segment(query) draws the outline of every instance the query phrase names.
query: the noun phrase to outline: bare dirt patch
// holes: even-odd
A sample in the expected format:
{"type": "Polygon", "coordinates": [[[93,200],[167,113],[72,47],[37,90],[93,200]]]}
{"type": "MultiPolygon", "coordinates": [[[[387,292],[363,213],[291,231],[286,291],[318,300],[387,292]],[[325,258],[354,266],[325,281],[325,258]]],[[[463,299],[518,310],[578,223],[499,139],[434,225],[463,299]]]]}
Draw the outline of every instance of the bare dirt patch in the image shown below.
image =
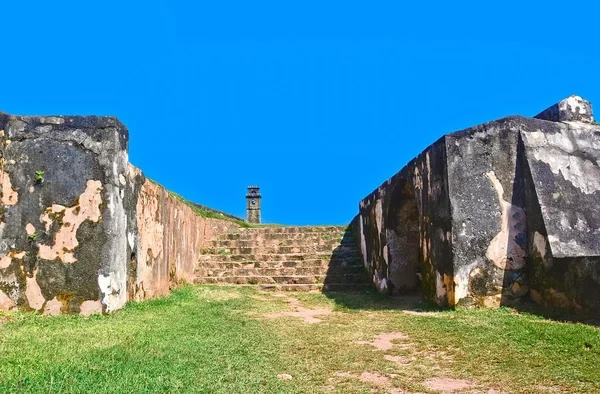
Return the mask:
{"type": "Polygon", "coordinates": [[[332,309],[323,308],[311,309],[305,308],[301,306],[299,300],[291,297],[287,299],[293,311],[291,312],[268,313],[261,315],[265,318],[270,318],[293,317],[299,318],[303,319],[305,323],[313,324],[322,322],[322,319],[315,317],[320,316],[328,315],[332,313],[332,309]]]}
{"type": "Polygon", "coordinates": [[[466,380],[449,378],[445,377],[436,377],[427,380],[423,383],[428,389],[437,391],[443,393],[452,393],[459,392],[476,387],[477,385],[470,381],[466,380]]]}
{"type": "Polygon", "coordinates": [[[410,338],[403,333],[397,332],[392,332],[390,333],[382,333],[378,334],[374,341],[355,341],[356,344],[370,345],[376,348],[375,350],[390,350],[395,347],[393,346],[406,347],[406,344],[400,345],[400,346],[393,343],[392,341],[397,340],[405,340],[410,338]]]}
{"type": "MultiPolygon", "coordinates": [[[[335,378],[330,378],[329,381],[332,382],[340,378],[347,378],[358,379],[359,381],[376,387],[370,391],[376,393],[402,394],[405,392],[401,389],[393,386],[390,379],[398,375],[390,374],[383,375],[377,372],[363,372],[359,375],[355,375],[347,372],[340,371],[335,373],[335,378]]],[[[326,386],[332,388],[334,386],[326,386]]]]}

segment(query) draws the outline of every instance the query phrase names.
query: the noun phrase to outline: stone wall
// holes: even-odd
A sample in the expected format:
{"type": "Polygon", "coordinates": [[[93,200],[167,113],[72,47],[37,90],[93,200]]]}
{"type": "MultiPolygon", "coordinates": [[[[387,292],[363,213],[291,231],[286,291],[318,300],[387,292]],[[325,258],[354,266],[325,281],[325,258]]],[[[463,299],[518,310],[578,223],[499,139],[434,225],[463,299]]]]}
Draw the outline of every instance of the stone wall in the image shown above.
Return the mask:
{"type": "Polygon", "coordinates": [[[36,310],[46,314],[107,312],[121,308],[127,300],[139,300],[164,294],[168,291],[170,284],[190,279],[202,245],[214,235],[237,226],[232,222],[200,218],[185,204],[173,197],[163,188],[147,180],[140,171],[128,164],[128,132],[124,125],[113,117],[32,117],[10,116],[0,112],[0,309],[36,310]]]}
{"type": "Polygon", "coordinates": [[[590,103],[574,95],[533,118],[513,116],[447,135],[432,145],[360,203],[358,230],[365,262],[378,289],[389,292],[420,291],[424,297],[442,305],[475,304],[488,306],[515,305],[527,298],[554,308],[576,311],[600,312],[600,149],[600,126],[593,121],[590,103]]]}
{"type": "Polygon", "coordinates": [[[129,166],[129,192],[136,206],[126,211],[132,213],[128,218],[128,245],[129,265],[128,300],[140,301],[145,299],[167,294],[172,285],[181,282],[191,282],[198,261],[203,249],[211,247],[211,241],[221,234],[235,231],[239,226],[231,221],[200,217],[190,207],[171,195],[165,188],[145,178],[139,169],[129,166]]]}
{"type": "Polygon", "coordinates": [[[452,287],[447,284],[451,279],[450,238],[450,225],[448,188],[446,172],[445,140],[442,138],[413,160],[397,174],[360,202],[359,222],[360,245],[365,264],[377,288],[381,291],[405,293],[421,289],[425,298],[444,304],[452,302],[454,296],[452,287]]]}

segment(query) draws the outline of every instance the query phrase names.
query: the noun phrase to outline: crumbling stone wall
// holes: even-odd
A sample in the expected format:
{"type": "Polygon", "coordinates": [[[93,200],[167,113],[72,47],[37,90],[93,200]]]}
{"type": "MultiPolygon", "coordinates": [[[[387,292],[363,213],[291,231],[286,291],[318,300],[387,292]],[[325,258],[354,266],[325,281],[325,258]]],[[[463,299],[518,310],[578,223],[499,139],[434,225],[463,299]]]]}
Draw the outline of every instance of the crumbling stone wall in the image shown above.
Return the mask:
{"type": "Polygon", "coordinates": [[[382,291],[397,291],[416,281],[414,269],[403,269],[409,259],[411,267],[418,266],[417,284],[424,297],[442,305],[475,304],[488,306],[513,305],[527,298],[551,307],[568,310],[600,312],[600,180],[600,126],[593,120],[590,103],[573,95],[533,118],[512,116],[444,136],[360,203],[358,228],[365,264],[372,274],[374,283],[382,291]],[[414,227],[417,223],[419,231],[419,255],[415,262],[414,241],[414,227]],[[395,222],[390,212],[399,212],[395,222]]]}
{"type": "Polygon", "coordinates": [[[202,245],[214,235],[238,226],[234,223],[199,217],[185,204],[174,198],[163,188],[147,180],[139,170],[128,164],[128,132],[123,124],[113,117],[36,117],[11,116],[0,112],[0,309],[36,310],[46,314],[107,312],[121,308],[127,300],[139,300],[165,294],[171,283],[190,280],[202,245]]]}

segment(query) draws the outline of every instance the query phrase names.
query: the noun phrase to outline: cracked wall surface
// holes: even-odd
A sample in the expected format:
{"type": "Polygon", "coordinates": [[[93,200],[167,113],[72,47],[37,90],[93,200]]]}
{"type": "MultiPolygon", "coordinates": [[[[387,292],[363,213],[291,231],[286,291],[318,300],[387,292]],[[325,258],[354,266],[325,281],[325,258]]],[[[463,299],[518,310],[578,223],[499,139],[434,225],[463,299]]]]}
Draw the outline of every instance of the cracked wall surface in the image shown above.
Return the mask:
{"type": "Polygon", "coordinates": [[[44,314],[79,313],[86,315],[113,311],[123,307],[128,300],[140,300],[166,294],[172,284],[190,280],[202,245],[211,237],[236,225],[231,222],[201,218],[184,203],[170,196],[164,188],[146,179],[140,170],[128,164],[128,130],[114,117],[67,117],[12,116],[0,112],[0,309],[36,310],[44,314]]]}
{"type": "Polygon", "coordinates": [[[360,203],[358,220],[353,227],[374,283],[380,291],[399,290],[406,284],[417,283],[414,290],[442,305],[474,304],[492,307],[518,304],[528,299],[556,309],[600,313],[600,307],[600,126],[593,119],[591,104],[577,96],[571,96],[533,118],[512,116],[447,135],[427,149],[360,203]],[[418,228],[418,255],[415,251],[415,231],[410,229],[418,228]]]}

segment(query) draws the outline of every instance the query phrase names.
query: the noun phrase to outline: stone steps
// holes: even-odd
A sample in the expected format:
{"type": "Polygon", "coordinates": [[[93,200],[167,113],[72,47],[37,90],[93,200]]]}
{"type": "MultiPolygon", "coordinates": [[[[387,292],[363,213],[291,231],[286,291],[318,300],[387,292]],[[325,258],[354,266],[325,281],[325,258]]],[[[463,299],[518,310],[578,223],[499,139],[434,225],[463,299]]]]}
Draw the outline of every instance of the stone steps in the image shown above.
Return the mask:
{"type": "Polygon", "coordinates": [[[220,249],[216,248],[203,250],[203,254],[208,254],[212,255],[217,254],[247,255],[268,254],[305,254],[330,253],[334,251],[339,254],[356,254],[357,251],[355,247],[343,246],[338,247],[327,245],[312,245],[290,246],[281,246],[277,245],[273,246],[268,246],[237,247],[224,247],[220,249]]]}
{"type": "Polygon", "coordinates": [[[269,248],[274,247],[305,247],[310,245],[314,245],[322,247],[326,247],[330,249],[334,249],[338,247],[350,248],[354,248],[356,247],[352,241],[328,240],[321,240],[317,239],[313,240],[297,239],[280,240],[280,239],[263,240],[257,239],[231,240],[215,240],[211,242],[212,249],[227,248],[238,248],[265,247],[269,248]]]}
{"type": "Polygon", "coordinates": [[[348,240],[353,241],[347,237],[342,233],[268,233],[247,233],[233,233],[220,235],[217,240],[277,240],[281,241],[298,240],[332,240],[339,241],[348,240]]]}
{"type": "Polygon", "coordinates": [[[244,261],[207,261],[198,266],[198,269],[202,268],[225,269],[248,268],[304,268],[319,267],[323,268],[350,267],[363,267],[362,262],[336,259],[337,260],[313,260],[291,261],[277,261],[273,262],[248,260],[244,261]]]}
{"type": "Polygon", "coordinates": [[[364,266],[354,266],[350,267],[346,266],[337,267],[317,266],[315,267],[290,267],[268,268],[259,267],[239,268],[221,268],[203,267],[196,270],[198,276],[210,277],[239,276],[282,276],[305,275],[325,275],[348,274],[360,274],[364,273],[364,266]]]}
{"type": "Polygon", "coordinates": [[[255,285],[217,283],[216,285],[223,287],[247,287],[258,288],[264,291],[294,291],[298,292],[331,291],[348,291],[372,289],[372,285],[370,283],[364,284],[253,284],[255,285]]]}
{"type": "Polygon", "coordinates": [[[325,275],[294,275],[272,276],[260,276],[256,275],[244,276],[232,276],[230,275],[217,277],[211,276],[199,276],[195,278],[194,283],[199,284],[216,284],[220,283],[239,284],[318,284],[325,283],[348,284],[360,284],[365,283],[365,276],[362,272],[361,274],[347,274],[325,275]]]}
{"type": "Polygon", "coordinates": [[[362,259],[350,234],[345,227],[335,226],[310,226],[306,227],[266,227],[241,229],[233,233],[222,235],[211,243],[210,247],[203,249],[195,271],[194,283],[205,284],[236,285],[250,285],[268,289],[301,291],[324,290],[338,290],[370,286],[362,259]]]}
{"type": "Polygon", "coordinates": [[[266,262],[289,261],[323,260],[329,261],[336,260],[341,260],[349,262],[362,262],[362,259],[355,253],[308,253],[304,254],[300,253],[284,254],[271,253],[269,254],[236,254],[222,253],[224,254],[201,255],[199,258],[199,262],[215,261],[223,262],[238,261],[262,261],[266,262]]]}

